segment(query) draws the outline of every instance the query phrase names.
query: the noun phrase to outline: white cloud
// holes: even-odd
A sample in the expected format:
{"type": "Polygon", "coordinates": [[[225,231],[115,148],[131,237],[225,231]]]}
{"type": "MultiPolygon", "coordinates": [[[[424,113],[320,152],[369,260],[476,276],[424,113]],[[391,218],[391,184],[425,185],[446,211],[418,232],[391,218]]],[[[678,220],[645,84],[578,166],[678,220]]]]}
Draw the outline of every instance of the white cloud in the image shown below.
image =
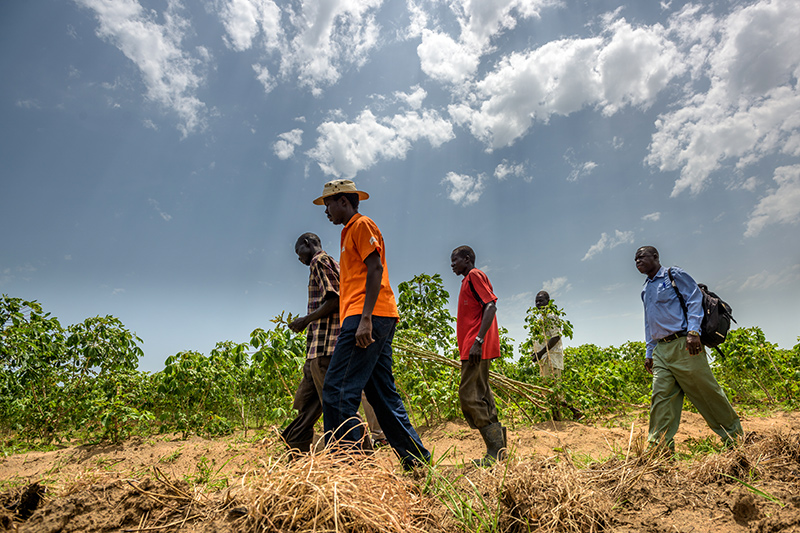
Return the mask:
{"type": "Polygon", "coordinates": [[[435,80],[455,84],[460,83],[474,75],[480,62],[480,51],[469,47],[469,46],[455,41],[448,34],[424,30],[422,36],[422,41],[417,50],[422,71],[435,80]]]}
{"type": "Polygon", "coordinates": [[[764,290],[775,286],[790,285],[800,280],[800,265],[792,265],[779,272],[770,272],[766,270],[748,277],[744,282],[736,286],[740,291],[753,290],[764,290]]]}
{"type": "Polygon", "coordinates": [[[674,43],[668,40],[666,30],[660,25],[636,28],[622,19],[611,23],[601,37],[552,41],[535,50],[523,53],[513,53],[503,58],[494,69],[476,84],[476,92],[466,101],[450,105],[450,113],[459,124],[466,124],[474,136],[487,144],[490,150],[511,145],[528,131],[535,121],[546,123],[553,114],[567,115],[588,106],[596,106],[609,116],[628,104],[646,108],[670,81],[683,73],[686,68],[674,43]]]}
{"type": "Polygon", "coordinates": [[[228,35],[226,42],[231,48],[237,51],[243,51],[250,48],[255,38],[261,33],[264,37],[264,47],[269,50],[278,48],[283,35],[283,31],[280,25],[280,8],[271,0],[229,0],[222,8],[219,14],[228,35]]]}
{"type": "Polygon", "coordinates": [[[647,221],[655,222],[659,220],[660,220],[661,213],[659,212],[653,212],[642,217],[642,220],[647,221]]]}
{"type": "Polygon", "coordinates": [[[577,180],[586,176],[590,175],[598,165],[592,161],[588,161],[583,163],[572,163],[573,169],[568,176],[567,181],[573,182],[577,180]]]}
{"type": "Polygon", "coordinates": [[[615,230],[614,236],[609,236],[606,232],[601,233],[601,237],[597,243],[591,246],[581,261],[583,261],[590,259],[599,253],[607,249],[612,249],[622,244],[628,244],[632,243],[634,234],[633,231],[623,231],[615,230]]]}
{"type": "Polygon", "coordinates": [[[417,85],[412,88],[412,93],[395,92],[395,96],[399,99],[405,102],[413,109],[416,110],[420,109],[422,103],[427,96],[427,92],[418,85],[417,85]]]}
{"type": "Polygon", "coordinates": [[[504,160],[495,168],[494,175],[498,180],[503,180],[510,176],[521,177],[525,177],[525,168],[523,164],[512,164],[505,160],[504,160]]]}
{"type": "Polygon", "coordinates": [[[428,16],[419,14],[420,6],[410,1],[409,8],[412,13],[412,23],[407,33],[411,36],[422,35],[422,42],[417,48],[422,70],[433,79],[452,84],[457,84],[471,78],[475,73],[483,55],[493,51],[492,40],[506,30],[512,29],[516,26],[518,19],[539,18],[541,8],[562,4],[557,0],[454,0],[448,4],[459,25],[461,31],[457,40],[446,33],[427,29],[428,16]]]}
{"type": "Polygon", "coordinates": [[[738,188],[752,192],[754,192],[759,185],[760,181],[757,177],[751,176],[738,185],[737,189],[738,188]]]}
{"type": "Polygon", "coordinates": [[[277,83],[273,76],[270,73],[268,67],[258,64],[253,64],[252,67],[256,74],[256,78],[262,85],[266,93],[271,92],[275,87],[277,83]]]}
{"type": "Polygon", "coordinates": [[[551,298],[564,293],[571,290],[572,286],[568,282],[567,277],[559,277],[546,281],[543,284],[542,289],[550,294],[551,298]]]}
{"type": "Polygon", "coordinates": [[[148,199],[148,204],[160,215],[163,220],[169,222],[171,219],[173,217],[161,209],[158,201],[153,198],[148,199]]]}
{"type": "Polygon", "coordinates": [[[428,110],[420,112],[412,111],[380,119],[369,110],[364,110],[353,123],[326,121],[316,129],[320,135],[314,148],[306,153],[317,161],[321,169],[327,174],[352,178],[360,171],[369,168],[381,160],[404,159],[412,144],[421,139],[426,139],[434,148],[454,138],[452,126],[449,122],[441,118],[437,112],[428,110]]]}
{"type": "Polygon", "coordinates": [[[464,206],[476,203],[479,199],[483,191],[486,176],[483,174],[473,177],[473,176],[458,174],[454,172],[449,172],[442,182],[449,187],[448,198],[457,204],[464,206]]]}
{"type": "MultiPolygon", "coordinates": [[[[352,66],[359,67],[365,63],[370,52],[378,45],[380,28],[376,21],[376,13],[384,0],[302,0],[277,3],[273,0],[227,0],[220,8],[218,15],[227,33],[226,44],[239,53],[253,48],[264,52],[278,63],[272,70],[284,79],[297,81],[300,85],[308,88],[316,95],[320,95],[325,87],[337,82],[343,70],[352,66]]],[[[262,65],[256,71],[267,90],[271,90],[272,83],[266,85],[264,75],[266,67],[262,65]]]]}
{"type": "Polygon", "coordinates": [[[165,22],[162,26],[154,21],[155,12],[145,11],[136,0],[75,0],[81,5],[94,11],[99,24],[97,35],[113,44],[138,67],[147,90],[147,97],[161,105],[174,111],[180,118],[179,129],[184,136],[205,127],[206,105],[196,97],[195,92],[204,80],[195,71],[202,62],[181,49],[181,42],[189,23],[179,15],[180,4],[175,0],[170,0],[163,16],[165,22]]]}
{"type": "Polygon", "coordinates": [[[42,107],[34,100],[26,99],[16,101],[16,106],[20,108],[29,109],[39,109],[42,107]]]}
{"type": "Polygon", "coordinates": [[[672,22],[671,29],[681,40],[684,47],[691,47],[690,59],[695,77],[704,76],[709,84],[705,92],[687,95],[683,106],[658,118],[646,162],[663,171],[681,170],[673,189],[672,197],[687,189],[696,194],[703,189],[711,173],[721,168],[723,164],[731,164],[740,170],[772,154],[781,153],[796,157],[800,156],[800,94],[796,83],[800,72],[800,4],[793,0],[763,0],[750,5],[737,8],[724,19],[716,20],[707,15],[701,17],[696,10],[681,12],[672,22]]]}
{"type": "Polygon", "coordinates": [[[279,159],[285,160],[293,156],[295,148],[299,146],[302,142],[302,136],[303,130],[299,129],[294,129],[290,131],[283,133],[278,136],[279,140],[274,143],[273,148],[274,152],[279,159]]]}
{"type": "Polygon", "coordinates": [[[405,38],[410,39],[419,37],[427,26],[428,22],[428,17],[427,13],[421,4],[423,2],[418,2],[415,0],[407,0],[407,11],[408,9],[410,19],[409,24],[403,35],[405,38]]]}
{"type": "Polygon", "coordinates": [[[754,209],[749,218],[744,236],[751,237],[758,235],[765,226],[772,224],[793,224],[800,221],[800,165],[780,167],[776,169],[773,178],[778,186],[761,199],[754,209]]]}
{"type": "Polygon", "coordinates": [[[517,20],[515,16],[521,19],[534,18],[540,18],[540,10],[546,7],[560,5],[560,1],[552,0],[460,0],[450,4],[454,7],[462,10],[459,16],[462,29],[462,39],[468,42],[473,42],[483,47],[487,46],[492,38],[507,29],[513,29],[516,25],[517,20]]]}

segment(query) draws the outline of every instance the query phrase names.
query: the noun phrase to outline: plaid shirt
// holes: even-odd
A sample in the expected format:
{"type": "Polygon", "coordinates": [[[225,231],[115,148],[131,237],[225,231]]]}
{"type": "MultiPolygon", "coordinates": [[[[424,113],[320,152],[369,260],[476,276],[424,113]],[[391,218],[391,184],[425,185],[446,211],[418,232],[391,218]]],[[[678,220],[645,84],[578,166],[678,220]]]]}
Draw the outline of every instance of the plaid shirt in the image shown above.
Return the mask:
{"type": "MultiPolygon", "coordinates": [[[[332,257],[323,251],[319,251],[311,260],[308,290],[308,306],[307,310],[309,314],[315,311],[322,305],[326,298],[339,295],[339,265],[332,257]]],[[[331,356],[333,352],[340,329],[339,313],[338,309],[333,313],[308,325],[307,333],[307,359],[313,359],[319,356],[331,356]]]]}

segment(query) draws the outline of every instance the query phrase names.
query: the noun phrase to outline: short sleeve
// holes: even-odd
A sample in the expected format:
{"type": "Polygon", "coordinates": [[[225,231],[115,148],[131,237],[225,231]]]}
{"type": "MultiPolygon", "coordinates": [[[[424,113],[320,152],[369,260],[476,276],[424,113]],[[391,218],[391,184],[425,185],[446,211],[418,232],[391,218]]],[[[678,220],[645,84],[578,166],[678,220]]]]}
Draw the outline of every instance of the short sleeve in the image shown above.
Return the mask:
{"type": "Polygon", "coordinates": [[[315,261],[311,268],[311,273],[322,293],[323,299],[339,295],[339,272],[330,256],[326,255],[315,261]]]}
{"type": "Polygon", "coordinates": [[[366,259],[370,254],[376,251],[381,252],[383,246],[381,233],[377,226],[369,219],[363,217],[356,223],[352,237],[356,250],[362,261],[366,259]]]}
{"type": "Polygon", "coordinates": [[[497,296],[493,292],[493,288],[488,278],[485,273],[477,269],[472,269],[468,275],[476,294],[484,305],[490,302],[494,302],[498,300],[497,296]]]}

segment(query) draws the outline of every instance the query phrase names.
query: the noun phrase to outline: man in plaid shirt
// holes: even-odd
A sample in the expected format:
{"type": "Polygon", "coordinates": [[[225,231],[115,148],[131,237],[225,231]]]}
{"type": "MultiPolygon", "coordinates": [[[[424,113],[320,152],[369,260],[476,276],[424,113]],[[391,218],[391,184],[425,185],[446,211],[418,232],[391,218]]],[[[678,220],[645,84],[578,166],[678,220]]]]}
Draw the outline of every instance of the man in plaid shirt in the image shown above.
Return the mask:
{"type": "MultiPolygon", "coordinates": [[[[339,264],[323,250],[318,236],[313,233],[305,233],[298,238],[295,248],[299,261],[310,267],[307,314],[292,321],[288,326],[292,331],[299,332],[307,328],[307,358],[303,368],[303,376],[295,395],[293,407],[298,411],[298,415],[281,434],[290,449],[309,453],[313,441],[314,425],[322,414],[322,389],[325,377],[340,329],[339,304],[339,264]]],[[[370,406],[364,400],[364,408],[373,437],[377,440],[385,438],[370,406]]]]}

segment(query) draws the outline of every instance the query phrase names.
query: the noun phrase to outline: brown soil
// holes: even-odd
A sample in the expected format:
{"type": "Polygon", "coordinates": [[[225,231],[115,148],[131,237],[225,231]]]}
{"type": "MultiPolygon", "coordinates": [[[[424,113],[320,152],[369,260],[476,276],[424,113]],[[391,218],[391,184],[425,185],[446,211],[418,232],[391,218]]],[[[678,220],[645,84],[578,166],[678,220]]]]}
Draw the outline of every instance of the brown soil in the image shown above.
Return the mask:
{"type": "MultiPolygon", "coordinates": [[[[680,460],[645,460],[642,443],[647,419],[598,423],[551,422],[509,429],[509,464],[486,470],[469,465],[469,459],[480,457],[485,450],[478,433],[459,421],[420,430],[423,441],[439,460],[439,467],[459,490],[480,490],[504,509],[497,531],[524,531],[520,519],[536,526],[530,530],[633,532],[800,532],[800,412],[780,412],[764,417],[743,417],[743,424],[748,434],[745,445],[733,450],[708,453],[709,444],[718,442],[699,415],[685,412],[676,442],[680,460]],[[733,478],[739,479],[762,493],[755,492],[733,478]]],[[[41,532],[172,531],[212,532],[332,530],[306,523],[276,525],[266,500],[257,494],[269,476],[286,475],[288,462],[274,434],[259,439],[250,434],[215,439],[163,437],[135,438],[118,445],[73,446],[46,452],[32,452],[0,458],[0,531],[41,532]],[[261,501],[261,522],[254,521],[255,501],[261,501]]],[[[380,478],[416,502],[412,506],[428,505],[428,511],[409,511],[416,531],[462,531],[439,499],[424,495],[425,474],[402,475],[392,452],[383,448],[371,459],[388,473],[380,478]]],[[[379,531],[385,528],[364,525],[339,531],[379,531]]],[[[338,502],[334,514],[342,512],[347,502],[338,502]]]]}

